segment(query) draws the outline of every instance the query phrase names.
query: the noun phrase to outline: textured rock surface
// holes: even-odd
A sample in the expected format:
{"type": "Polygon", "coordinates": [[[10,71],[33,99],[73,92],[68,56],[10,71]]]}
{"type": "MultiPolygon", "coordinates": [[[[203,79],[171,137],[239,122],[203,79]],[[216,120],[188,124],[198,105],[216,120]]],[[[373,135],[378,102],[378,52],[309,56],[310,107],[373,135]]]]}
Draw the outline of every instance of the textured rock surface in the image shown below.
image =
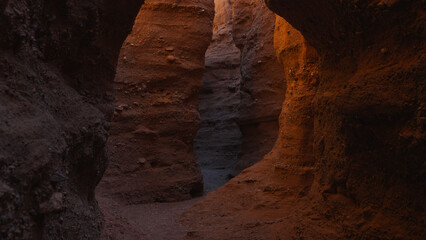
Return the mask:
{"type": "MultiPolygon", "coordinates": [[[[311,106],[313,110],[313,156],[318,172],[315,176],[314,184],[319,184],[318,190],[323,194],[325,200],[316,206],[323,216],[343,204],[331,219],[334,223],[343,222],[340,226],[343,232],[353,238],[377,237],[383,239],[401,238],[406,239],[420,239],[424,236],[425,204],[421,199],[425,198],[425,130],[424,114],[425,104],[425,44],[423,40],[426,34],[424,29],[425,5],[420,1],[370,1],[341,3],[337,1],[330,1],[318,11],[315,7],[313,1],[303,1],[303,5],[310,8],[293,5],[288,1],[270,1],[272,8],[300,30],[307,39],[307,43],[317,50],[321,58],[319,85],[311,106]],[[306,13],[312,12],[312,20],[296,15],[299,11],[306,13]],[[358,207],[354,210],[344,205],[348,201],[358,207]],[[319,28],[317,22],[324,22],[324,28],[319,28]],[[361,218],[357,213],[369,215],[361,218]],[[332,201],[338,197],[344,198],[339,201],[332,201]],[[341,21],[330,21],[331,17],[341,21]],[[288,6],[292,11],[285,11],[288,6]],[[357,222],[362,226],[355,226],[357,222]]],[[[294,162],[300,166],[305,160],[294,162]]]]}
{"type": "Polygon", "coordinates": [[[191,209],[183,217],[183,222],[195,229],[194,239],[200,238],[215,239],[243,239],[252,237],[254,239],[290,239],[300,237],[304,237],[308,239],[325,239],[336,236],[333,229],[320,229],[325,227],[316,225],[317,217],[309,207],[311,203],[310,199],[306,196],[311,187],[313,179],[312,145],[313,135],[312,113],[311,104],[318,81],[318,59],[315,51],[309,53],[309,48],[301,34],[282,19],[276,21],[275,38],[277,53],[286,53],[279,54],[287,87],[283,109],[280,118],[280,127],[279,136],[274,148],[263,160],[252,167],[242,171],[240,175],[230,181],[227,185],[208,195],[191,209]],[[289,159],[289,162],[301,160],[306,164],[298,168],[289,165],[285,159],[289,159]],[[311,232],[319,229],[326,234],[320,236],[311,232]],[[301,205],[305,208],[293,208],[297,205],[301,205]],[[205,214],[209,215],[211,213],[213,217],[205,218],[205,214]],[[215,229],[222,229],[218,234],[215,229]],[[312,228],[308,232],[305,228],[312,228]]]}
{"type": "Polygon", "coordinates": [[[262,0],[232,0],[233,20],[233,38],[241,52],[241,63],[240,104],[238,108],[238,124],[242,133],[242,144],[238,163],[234,170],[233,175],[261,160],[272,148],[276,140],[278,133],[278,118],[281,111],[281,106],[284,99],[285,83],[285,79],[282,68],[277,59],[274,48],[274,37],[275,15],[266,6],[262,0]]]}
{"type": "Polygon", "coordinates": [[[202,167],[207,192],[219,187],[242,170],[261,160],[265,154],[271,150],[278,134],[278,118],[284,96],[283,73],[282,67],[278,62],[273,45],[275,16],[261,0],[255,1],[247,1],[243,0],[235,1],[217,0],[213,41],[206,54],[206,63],[207,71],[204,76],[204,85],[200,100],[200,110],[202,118],[202,127],[199,132],[196,141],[198,159],[202,167]]]}
{"type": "Polygon", "coordinates": [[[202,83],[202,75],[204,71],[204,55],[211,39],[214,2],[209,0],[197,1],[191,0],[179,1],[151,0],[145,2],[137,18],[132,32],[123,45],[119,60],[118,71],[115,81],[116,96],[114,117],[111,127],[111,136],[109,140],[110,158],[110,165],[97,191],[104,197],[111,197],[117,201],[128,204],[185,200],[202,193],[203,187],[202,176],[193,151],[193,140],[199,127],[198,98],[202,83]]]}
{"type": "Polygon", "coordinates": [[[240,51],[235,45],[232,35],[232,6],[230,2],[226,0],[215,0],[215,7],[214,32],[212,41],[206,54],[206,71],[203,77],[203,88],[200,97],[200,111],[202,122],[200,129],[195,140],[195,150],[197,154],[197,158],[202,170],[205,183],[205,191],[209,192],[223,185],[229,180],[229,176],[237,163],[241,144],[241,133],[237,123],[237,119],[239,114],[238,109],[240,102],[239,87],[241,79],[240,70],[240,51]]]}
{"type": "Polygon", "coordinates": [[[97,239],[100,233],[101,218],[94,196],[94,189],[106,168],[106,144],[108,125],[106,121],[112,114],[112,81],[120,47],[131,28],[132,23],[142,2],[141,0],[113,1],[28,1],[0,0],[0,184],[0,239],[97,239]]]}
{"type": "Polygon", "coordinates": [[[425,222],[425,171],[424,167],[425,145],[425,56],[424,1],[279,1],[266,1],[273,10],[282,16],[301,32],[294,29],[282,19],[278,20],[275,42],[277,52],[287,77],[287,90],[280,121],[279,138],[274,148],[263,161],[248,169],[217,191],[210,194],[186,213],[183,219],[187,224],[195,228],[193,238],[224,239],[240,239],[249,237],[258,239],[423,239],[425,222]],[[206,218],[201,216],[209,215],[214,217],[206,218]]]}

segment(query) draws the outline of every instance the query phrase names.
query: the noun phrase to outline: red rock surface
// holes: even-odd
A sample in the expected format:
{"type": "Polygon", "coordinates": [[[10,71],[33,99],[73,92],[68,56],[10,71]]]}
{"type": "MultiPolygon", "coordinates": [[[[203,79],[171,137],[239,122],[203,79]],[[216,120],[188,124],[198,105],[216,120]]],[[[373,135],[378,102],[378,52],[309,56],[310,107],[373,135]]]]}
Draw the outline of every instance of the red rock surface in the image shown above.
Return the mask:
{"type": "Polygon", "coordinates": [[[98,189],[100,195],[109,197],[126,204],[175,201],[184,200],[203,193],[202,176],[193,152],[193,140],[199,127],[198,97],[202,82],[201,80],[204,69],[204,54],[210,42],[212,29],[213,4],[210,0],[196,1],[173,1],[151,0],[145,2],[137,18],[132,32],[123,45],[120,55],[117,74],[115,81],[115,92],[116,96],[114,117],[111,127],[111,135],[109,139],[110,161],[109,167],[98,189]]]}

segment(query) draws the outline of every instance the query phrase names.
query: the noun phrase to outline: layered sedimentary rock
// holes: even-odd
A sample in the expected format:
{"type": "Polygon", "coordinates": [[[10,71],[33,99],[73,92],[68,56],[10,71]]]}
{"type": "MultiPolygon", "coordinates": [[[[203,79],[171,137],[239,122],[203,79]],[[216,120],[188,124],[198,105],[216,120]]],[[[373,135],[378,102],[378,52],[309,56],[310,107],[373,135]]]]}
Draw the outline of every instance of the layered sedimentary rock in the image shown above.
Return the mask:
{"type": "Polygon", "coordinates": [[[424,3],[416,1],[281,1],[266,1],[272,9],[287,20],[278,19],[275,40],[276,49],[287,78],[287,90],[280,121],[279,137],[274,149],[258,164],[246,170],[222,188],[208,196],[185,215],[183,220],[194,229],[193,238],[208,237],[212,239],[239,239],[247,237],[269,239],[423,239],[425,216],[425,171],[424,167],[425,145],[425,56],[424,3]],[[199,213],[207,214],[214,213],[214,217],[205,219],[199,213]],[[223,234],[217,234],[217,229],[223,229],[223,234]]]}
{"type": "Polygon", "coordinates": [[[123,45],[120,55],[117,75],[115,81],[115,111],[109,140],[110,158],[109,167],[99,187],[100,196],[112,198],[122,203],[129,204],[185,200],[203,193],[202,176],[193,152],[193,140],[199,127],[198,98],[202,83],[202,75],[204,71],[204,56],[211,39],[213,12],[213,2],[209,0],[197,1],[192,0],[178,1],[152,0],[145,2],[135,22],[132,33],[128,37],[123,45]]]}
{"type": "Polygon", "coordinates": [[[105,169],[107,160],[106,147],[108,125],[106,121],[112,114],[112,85],[115,67],[121,45],[131,28],[132,23],[142,2],[141,0],[114,1],[27,1],[1,0],[0,5],[0,214],[0,239],[94,239],[99,238],[101,219],[94,196],[94,189],[105,169]]]}
{"type": "Polygon", "coordinates": [[[238,124],[242,133],[242,144],[238,163],[234,170],[233,175],[261,160],[272,148],[276,140],[278,133],[278,118],[281,111],[281,106],[284,98],[285,84],[285,79],[282,68],[277,59],[274,48],[274,36],[275,14],[268,9],[262,0],[232,0],[233,21],[232,22],[233,26],[232,33],[234,41],[241,52],[241,63],[240,104],[238,108],[238,124]]]}
{"type": "Polygon", "coordinates": [[[223,185],[227,182],[232,171],[237,163],[241,144],[241,133],[237,123],[238,113],[238,107],[240,103],[239,87],[241,79],[240,68],[240,51],[235,45],[232,35],[232,6],[230,2],[226,0],[215,0],[215,14],[212,41],[206,53],[206,62],[205,60],[206,71],[203,77],[203,88],[199,99],[202,124],[195,140],[195,150],[197,154],[197,159],[201,166],[205,184],[205,192],[209,192],[223,185]]]}

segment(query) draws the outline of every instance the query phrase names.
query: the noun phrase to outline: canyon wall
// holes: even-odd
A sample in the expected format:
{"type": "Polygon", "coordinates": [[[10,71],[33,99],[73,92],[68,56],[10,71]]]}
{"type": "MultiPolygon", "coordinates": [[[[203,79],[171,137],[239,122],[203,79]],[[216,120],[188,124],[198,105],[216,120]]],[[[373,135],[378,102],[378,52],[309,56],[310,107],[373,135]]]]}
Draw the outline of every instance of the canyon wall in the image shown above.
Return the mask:
{"type": "MultiPolygon", "coordinates": [[[[182,221],[192,229],[186,236],[190,239],[424,239],[425,233],[425,111],[425,2],[421,0],[265,0],[269,7],[283,18],[276,19],[275,48],[286,79],[286,94],[279,121],[278,139],[272,151],[259,163],[245,170],[223,187],[211,193],[184,215],[182,221]]],[[[98,239],[102,222],[93,191],[107,166],[107,137],[113,112],[113,82],[119,51],[143,0],[101,1],[0,0],[0,239],[98,239]]],[[[202,32],[211,31],[212,6],[210,2],[193,0],[204,7],[179,7],[190,2],[180,1],[174,5],[165,1],[147,6],[148,16],[161,24],[141,28],[147,31],[129,41],[120,57],[120,64],[130,66],[145,53],[131,50],[145,45],[152,54],[146,60],[151,70],[133,71],[147,79],[137,83],[134,77],[116,78],[117,102],[114,117],[128,121],[126,125],[115,125],[121,130],[131,129],[127,134],[111,138],[113,160],[104,187],[116,182],[118,187],[104,190],[106,194],[126,203],[187,198],[200,186],[201,176],[193,161],[191,142],[195,134],[197,122],[195,101],[201,81],[203,51],[197,51],[201,40],[181,37],[202,22],[202,32]],[[193,173],[192,178],[172,184],[181,188],[166,188],[167,177],[183,170],[193,173]],[[170,141],[162,152],[151,148],[153,155],[145,156],[144,148],[163,147],[156,139],[170,141]],[[175,152],[189,157],[170,161],[158,160],[161,155],[174,159],[175,152]],[[159,35],[161,27],[172,29],[175,36],[159,35]],[[146,180],[162,194],[158,195],[146,190],[146,180]],[[128,153],[132,156],[124,166],[119,160],[128,153]],[[119,181],[118,175],[135,181],[129,184],[119,181]],[[164,26],[164,19],[170,19],[170,13],[185,16],[169,20],[164,26]],[[134,176],[141,172],[154,178],[144,179],[134,176]],[[136,149],[121,149],[123,141],[136,149]],[[194,73],[188,77],[182,72],[189,69],[194,73]],[[188,60],[185,49],[197,63],[188,60]],[[140,141],[143,145],[138,147],[130,141],[140,141]],[[183,76],[190,81],[173,81],[183,76]],[[141,106],[150,110],[143,115],[141,106]],[[178,41],[174,47],[168,40],[178,41]],[[144,38],[149,44],[141,45],[144,38]]],[[[256,48],[237,34],[242,24],[258,29],[253,16],[244,21],[233,23],[233,41],[242,51],[242,61],[256,48]]],[[[250,82],[250,72],[242,71],[242,93],[261,87],[250,82]]],[[[255,95],[240,98],[241,103],[264,109],[265,105],[254,105],[255,95]]],[[[243,125],[257,112],[244,114],[239,123],[243,125]]],[[[201,36],[206,48],[210,40],[208,33],[201,36]]],[[[234,17],[243,12],[236,6],[233,11],[234,17]]],[[[277,96],[274,90],[264,96],[277,96]]]]}
{"type": "Polygon", "coordinates": [[[242,0],[234,1],[216,0],[216,10],[213,40],[206,54],[206,66],[207,70],[204,76],[204,85],[200,100],[200,110],[202,121],[202,126],[195,141],[198,160],[201,164],[207,192],[221,186],[244,169],[261,160],[265,154],[272,149],[278,134],[278,120],[284,95],[284,77],[282,68],[276,57],[273,43],[275,20],[275,16],[261,0],[254,1],[242,0]]]}
{"type": "Polygon", "coordinates": [[[225,184],[229,179],[237,163],[241,145],[241,132],[237,123],[239,115],[238,109],[240,104],[239,86],[241,81],[240,66],[240,50],[237,48],[233,39],[233,26],[232,5],[230,1],[226,0],[215,0],[215,14],[212,41],[206,53],[206,62],[205,60],[206,71],[203,77],[203,88],[199,99],[202,124],[195,140],[195,150],[197,154],[197,159],[201,166],[205,184],[205,192],[209,192],[225,184]]]}
{"type": "Polygon", "coordinates": [[[100,234],[101,218],[94,195],[94,190],[106,167],[107,157],[106,144],[109,127],[107,120],[112,116],[113,81],[116,63],[121,45],[130,30],[142,0],[110,1],[50,1],[44,0],[28,1],[0,0],[0,184],[0,239],[98,239],[100,234]]]}
{"type": "Polygon", "coordinates": [[[181,1],[147,0],[136,19],[133,30],[124,43],[120,54],[117,75],[115,81],[115,110],[111,128],[111,135],[109,139],[110,159],[109,167],[98,189],[99,196],[107,197],[126,204],[185,200],[203,193],[203,179],[193,151],[193,141],[200,124],[198,109],[198,100],[204,69],[204,55],[212,37],[213,1],[207,0],[199,1],[189,0],[181,1]]]}
{"type": "Polygon", "coordinates": [[[424,167],[425,145],[425,58],[424,1],[271,1],[266,1],[270,8],[283,17],[277,19],[275,35],[275,49],[285,72],[287,89],[280,119],[279,137],[273,150],[259,163],[244,171],[222,188],[207,196],[183,216],[183,222],[194,229],[192,238],[224,239],[239,239],[251,237],[261,239],[424,239],[425,214],[425,171],[424,167]],[[200,213],[215,215],[208,219],[202,217],[200,213]],[[218,234],[217,229],[223,230],[218,234]]]}
{"type": "Polygon", "coordinates": [[[242,144],[238,162],[234,169],[233,174],[235,176],[242,170],[261,160],[265,154],[271,150],[276,140],[278,133],[278,118],[280,114],[285,91],[285,79],[282,68],[277,59],[274,49],[274,36],[275,14],[268,9],[262,0],[232,0],[233,21],[232,22],[233,26],[232,33],[234,41],[241,52],[241,61],[240,70],[241,74],[240,93],[240,103],[238,107],[238,124],[242,133],[242,144]]]}

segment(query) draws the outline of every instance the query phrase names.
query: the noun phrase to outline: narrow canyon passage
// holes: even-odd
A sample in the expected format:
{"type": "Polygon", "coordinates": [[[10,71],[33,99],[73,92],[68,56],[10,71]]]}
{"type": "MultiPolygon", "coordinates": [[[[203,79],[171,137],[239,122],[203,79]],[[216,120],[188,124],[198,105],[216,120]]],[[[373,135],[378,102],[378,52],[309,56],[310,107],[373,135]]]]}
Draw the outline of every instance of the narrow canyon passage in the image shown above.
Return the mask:
{"type": "Polygon", "coordinates": [[[116,100],[114,116],[109,138],[110,164],[97,190],[97,197],[106,220],[104,238],[131,239],[141,234],[147,239],[181,239],[189,230],[179,222],[180,216],[199,200],[202,193],[206,194],[222,186],[241,171],[259,161],[272,147],[277,134],[279,112],[284,93],[281,68],[273,52],[273,36],[275,17],[260,0],[256,1],[256,6],[248,1],[233,2],[226,0],[215,0],[214,5],[214,18],[210,26],[211,36],[206,29],[208,17],[213,17],[212,6],[205,2],[184,1],[177,4],[167,4],[158,0],[146,1],[139,14],[132,31],[121,50],[115,83],[116,100]],[[196,15],[205,12],[212,15],[204,15],[206,22],[192,23],[194,10],[196,15]],[[268,104],[268,111],[260,110],[259,104],[268,104]],[[270,71],[259,73],[262,64],[270,71]],[[259,38],[258,32],[267,30],[267,34],[259,38]],[[185,34],[175,34],[175,28],[181,29],[185,34]],[[261,7],[261,11],[251,12],[250,8],[261,7]],[[262,46],[258,47],[255,41],[262,41],[262,46]],[[193,141],[194,153],[190,150],[193,141]],[[200,120],[195,114],[198,109],[200,120]],[[155,229],[163,229],[160,233],[155,229]]]}
{"type": "Polygon", "coordinates": [[[109,138],[110,164],[97,191],[104,195],[126,204],[133,204],[157,202],[170,202],[190,199],[203,194],[203,182],[202,175],[193,150],[193,140],[199,127],[198,98],[202,83],[202,77],[204,70],[204,54],[211,41],[212,29],[212,21],[214,14],[213,4],[210,0],[196,1],[181,1],[177,4],[158,0],[145,1],[135,22],[133,30],[124,43],[120,55],[115,82],[115,110],[109,138]]]}
{"type": "Polygon", "coordinates": [[[272,240],[425,240],[426,234],[426,0],[107,0],[103,1],[0,0],[0,239],[13,240],[272,240]]]}
{"type": "Polygon", "coordinates": [[[203,193],[203,177],[194,153],[193,141],[200,125],[198,109],[199,93],[201,88],[205,62],[203,58],[212,38],[214,10],[213,2],[209,0],[194,1],[190,0],[175,2],[159,0],[146,0],[135,21],[132,32],[123,44],[120,54],[115,81],[115,106],[109,141],[110,160],[109,167],[97,189],[97,197],[101,209],[105,216],[105,226],[102,239],[182,239],[187,231],[178,221],[181,214],[196,202],[203,193]]]}
{"type": "Polygon", "coordinates": [[[284,72],[276,56],[274,48],[274,36],[275,16],[261,0],[252,1],[246,0],[231,1],[217,0],[215,4],[216,12],[213,28],[213,40],[206,54],[206,69],[203,79],[203,87],[200,98],[201,127],[195,140],[195,151],[204,176],[205,191],[208,192],[222,185],[245,169],[260,161],[272,148],[277,138],[279,125],[278,121],[285,92],[285,81],[284,72]]]}

